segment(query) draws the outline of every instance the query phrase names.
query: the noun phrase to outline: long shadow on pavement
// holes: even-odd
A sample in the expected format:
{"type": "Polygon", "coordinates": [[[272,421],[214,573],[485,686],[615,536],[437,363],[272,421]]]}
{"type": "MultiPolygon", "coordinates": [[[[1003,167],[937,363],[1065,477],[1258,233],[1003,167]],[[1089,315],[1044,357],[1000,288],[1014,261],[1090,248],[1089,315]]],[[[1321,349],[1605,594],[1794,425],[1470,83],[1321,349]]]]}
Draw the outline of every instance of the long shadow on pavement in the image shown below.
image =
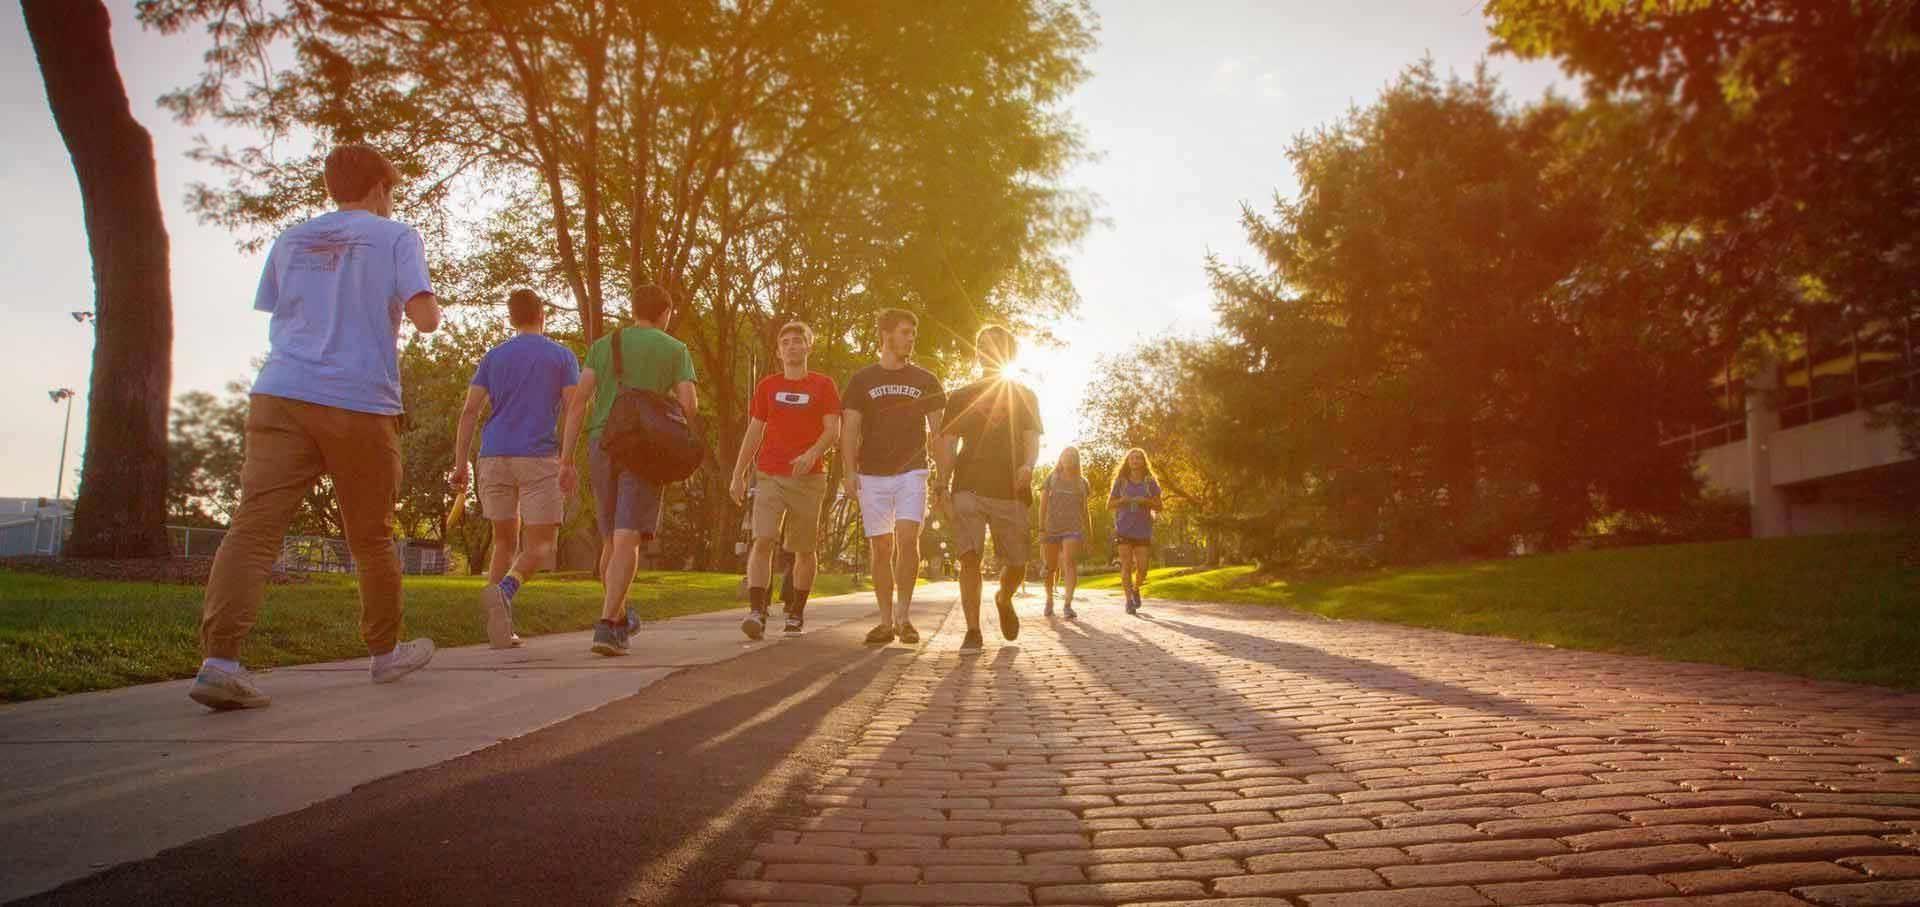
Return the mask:
{"type": "Polygon", "coordinates": [[[1505,717],[1544,720],[1564,720],[1564,716],[1542,710],[1529,703],[1429,678],[1381,662],[1341,655],[1310,646],[1213,627],[1207,627],[1168,618],[1142,615],[1152,623],[1214,645],[1215,650],[1243,659],[1254,660],[1280,668],[1314,675],[1365,688],[1418,697],[1441,706],[1459,707],[1505,717]]]}
{"type": "Polygon", "coordinates": [[[341,797],[170,850],[27,899],[30,904],[143,904],[276,903],[339,904],[451,903],[686,904],[706,901],[772,823],[805,813],[804,794],[847,744],[910,659],[908,648],[861,649],[857,622],[670,676],[625,699],[551,727],[453,761],[373,782],[341,797]]]}
{"type": "Polygon", "coordinates": [[[1519,721],[1511,730],[1524,733],[1577,723],[1580,719],[1537,709],[1529,704],[1435,680],[1372,661],[1334,654],[1314,647],[1141,614],[1141,629],[1158,626],[1208,644],[1207,648],[1230,654],[1241,663],[1210,665],[1194,662],[1147,637],[1100,627],[1111,622],[1082,620],[1055,625],[1061,645],[1113,694],[1128,704],[1116,718],[1154,720],[1154,735],[1201,734],[1211,737],[1231,729],[1251,745],[1248,753],[1276,760],[1289,774],[1312,781],[1353,781],[1341,758],[1328,759],[1320,743],[1300,739],[1337,732],[1341,721],[1328,725],[1323,713],[1361,709],[1360,719],[1372,720],[1382,707],[1394,710],[1396,724],[1415,723],[1421,707],[1414,699],[1431,703],[1434,715],[1463,708],[1482,713],[1494,722],[1519,721]],[[1310,692],[1290,685],[1289,675],[1319,688],[1310,692]],[[1265,690],[1279,695],[1266,700],[1265,690]]]}

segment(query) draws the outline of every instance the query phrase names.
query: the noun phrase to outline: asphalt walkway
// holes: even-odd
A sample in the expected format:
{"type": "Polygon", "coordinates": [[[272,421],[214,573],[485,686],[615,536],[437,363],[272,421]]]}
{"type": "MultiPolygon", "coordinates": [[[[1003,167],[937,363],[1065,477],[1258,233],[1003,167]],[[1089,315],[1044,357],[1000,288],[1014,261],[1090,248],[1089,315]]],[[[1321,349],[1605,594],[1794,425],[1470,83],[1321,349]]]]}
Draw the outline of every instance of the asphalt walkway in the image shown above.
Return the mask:
{"type": "MultiPolygon", "coordinates": [[[[188,700],[186,680],[0,706],[0,841],[0,901],[21,897],[101,870],[349,793],[377,779],[434,766],[586,713],[640,692],[683,669],[717,663],[790,642],[776,631],[760,644],[749,643],[737,629],[743,608],[644,624],[633,640],[633,655],[612,659],[591,655],[589,631],[532,638],[520,649],[496,651],[480,646],[441,650],[428,668],[396,684],[372,685],[366,658],[261,672],[261,687],[276,700],[268,709],[214,714],[188,700]]],[[[809,628],[817,633],[853,620],[863,632],[873,619],[871,595],[825,598],[809,604],[809,628]]]]}

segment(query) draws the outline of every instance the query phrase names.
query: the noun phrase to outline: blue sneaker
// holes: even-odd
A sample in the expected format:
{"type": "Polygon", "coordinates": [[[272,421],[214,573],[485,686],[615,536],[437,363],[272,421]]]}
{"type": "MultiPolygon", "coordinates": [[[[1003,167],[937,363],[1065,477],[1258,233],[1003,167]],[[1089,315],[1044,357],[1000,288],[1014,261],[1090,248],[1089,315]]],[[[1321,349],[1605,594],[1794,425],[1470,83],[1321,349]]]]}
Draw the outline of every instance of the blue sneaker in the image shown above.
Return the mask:
{"type": "Polygon", "coordinates": [[[627,626],[625,624],[617,625],[604,620],[596,622],[591,650],[595,654],[610,657],[626,656],[629,650],[627,626]]]}
{"type": "Polygon", "coordinates": [[[629,638],[632,634],[636,633],[640,626],[640,621],[634,613],[632,607],[625,608],[625,618],[624,629],[629,638]]]}

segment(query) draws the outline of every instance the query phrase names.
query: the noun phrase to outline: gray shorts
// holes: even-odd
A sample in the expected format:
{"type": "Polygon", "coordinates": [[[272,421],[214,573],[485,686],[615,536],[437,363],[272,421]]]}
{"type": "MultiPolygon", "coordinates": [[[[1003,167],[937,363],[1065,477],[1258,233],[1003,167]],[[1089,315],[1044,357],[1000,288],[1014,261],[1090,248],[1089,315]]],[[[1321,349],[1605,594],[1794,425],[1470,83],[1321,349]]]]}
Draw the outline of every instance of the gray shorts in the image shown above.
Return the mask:
{"type": "Polygon", "coordinates": [[[957,492],[952,497],[953,538],[956,546],[955,556],[983,553],[987,533],[990,527],[996,556],[1005,567],[1025,565],[1028,556],[1030,523],[1027,505],[1015,500],[985,497],[972,492],[957,492]]]}
{"type": "Polygon", "coordinates": [[[638,531],[643,539],[652,539],[658,532],[661,508],[661,488],[632,473],[621,471],[600,445],[597,437],[588,440],[590,481],[595,496],[598,527],[602,538],[610,538],[616,530],[638,531]]]}

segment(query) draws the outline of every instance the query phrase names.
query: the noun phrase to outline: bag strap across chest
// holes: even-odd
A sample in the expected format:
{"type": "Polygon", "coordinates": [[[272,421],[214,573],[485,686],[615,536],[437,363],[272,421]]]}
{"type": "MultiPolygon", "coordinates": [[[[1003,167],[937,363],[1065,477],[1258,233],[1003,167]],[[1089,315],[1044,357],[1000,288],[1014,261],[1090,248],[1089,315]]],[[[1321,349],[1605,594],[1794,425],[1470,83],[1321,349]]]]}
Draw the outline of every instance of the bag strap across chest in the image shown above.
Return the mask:
{"type": "Polygon", "coordinates": [[[622,349],[624,338],[624,333],[628,328],[623,327],[616,330],[611,340],[614,375],[614,384],[616,394],[624,385],[624,375],[622,349]]]}

